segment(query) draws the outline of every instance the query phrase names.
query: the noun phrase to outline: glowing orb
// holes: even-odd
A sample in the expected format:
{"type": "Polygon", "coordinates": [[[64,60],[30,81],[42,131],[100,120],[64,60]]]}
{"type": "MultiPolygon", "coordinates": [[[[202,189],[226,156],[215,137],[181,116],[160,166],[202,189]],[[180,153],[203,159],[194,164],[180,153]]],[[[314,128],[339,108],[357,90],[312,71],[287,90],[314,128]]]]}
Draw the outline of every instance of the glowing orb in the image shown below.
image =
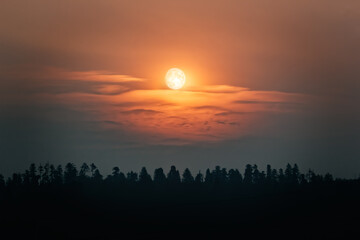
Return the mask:
{"type": "Polygon", "coordinates": [[[169,69],[165,77],[166,83],[169,88],[172,89],[176,90],[181,88],[184,86],[186,78],[184,72],[181,70],[177,68],[171,68],[173,69],[169,69]]]}

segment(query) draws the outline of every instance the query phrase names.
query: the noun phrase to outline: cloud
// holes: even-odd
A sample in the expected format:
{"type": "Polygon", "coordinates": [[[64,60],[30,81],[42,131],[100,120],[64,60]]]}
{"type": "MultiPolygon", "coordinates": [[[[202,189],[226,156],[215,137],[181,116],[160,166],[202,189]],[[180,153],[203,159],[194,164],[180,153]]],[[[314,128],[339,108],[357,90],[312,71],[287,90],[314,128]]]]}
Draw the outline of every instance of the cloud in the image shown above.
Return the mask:
{"type": "Polygon", "coordinates": [[[215,106],[205,105],[203,106],[197,106],[192,108],[194,109],[201,110],[205,109],[206,111],[206,109],[211,110],[222,110],[226,109],[226,108],[215,106]]]}
{"type": "Polygon", "coordinates": [[[55,72],[55,76],[58,78],[70,80],[91,81],[95,82],[108,83],[116,83],[137,82],[144,82],[145,80],[141,78],[137,78],[132,76],[126,75],[121,75],[108,72],[104,71],[81,71],[83,72],[75,71],[68,71],[60,72],[55,70],[54,68],[55,72]]]}
{"type": "Polygon", "coordinates": [[[234,103],[241,104],[263,104],[276,105],[280,104],[285,105],[296,105],[301,103],[293,102],[289,102],[273,101],[264,101],[248,100],[236,100],[238,101],[234,101],[234,103]]]}
{"type": "Polygon", "coordinates": [[[148,109],[132,109],[134,110],[122,111],[121,114],[150,114],[150,115],[162,113],[163,112],[159,111],[148,109]]]}
{"type": "Polygon", "coordinates": [[[16,92],[23,95],[30,94],[55,94],[78,93],[84,93],[100,95],[119,95],[126,92],[138,89],[147,89],[148,87],[145,79],[135,77],[127,75],[116,74],[104,71],[71,71],[59,68],[43,66],[23,65],[15,67],[9,67],[4,70],[0,84],[0,91],[2,90],[6,92],[16,92]]]}
{"type": "MultiPolygon", "coordinates": [[[[239,155],[251,162],[272,157],[271,161],[295,159],[311,162],[323,161],[323,166],[329,166],[327,160],[333,163],[333,169],[358,169],[359,124],[360,52],[358,24],[360,15],[359,1],[348,0],[340,1],[275,1],[270,4],[265,1],[181,1],[174,13],[171,0],[141,1],[142,9],[137,1],[65,1],[57,6],[46,0],[40,0],[34,4],[23,6],[25,1],[3,1],[0,11],[0,113],[1,151],[8,151],[0,157],[28,163],[32,160],[43,159],[96,159],[130,158],[127,164],[139,167],[150,154],[152,163],[170,163],[172,158],[178,158],[177,164],[189,164],[181,158],[190,158],[192,166],[202,161],[202,167],[221,158],[220,165],[225,161],[224,154],[233,153],[226,156],[233,164],[239,164],[239,155]],[[163,75],[171,65],[177,65],[185,71],[189,84],[181,91],[166,90],[162,84],[163,75]],[[211,147],[199,150],[180,148],[181,144],[198,147],[202,144],[211,147]],[[160,157],[174,145],[178,147],[176,151],[160,157]],[[334,164],[337,160],[346,158],[351,160],[334,164]],[[248,135],[258,140],[244,141],[248,135]],[[155,144],[161,144],[161,148],[153,151],[155,144]],[[144,112],[135,109],[150,110],[144,112]],[[145,150],[151,144],[151,150],[145,150]]],[[[7,168],[14,161],[7,161],[1,166],[7,168]]]]}
{"type": "Polygon", "coordinates": [[[117,125],[115,126],[120,125],[121,125],[121,123],[113,121],[102,121],[106,124],[117,125]]]}
{"type": "MultiPolygon", "coordinates": [[[[172,145],[174,141],[167,142],[163,139],[182,139],[176,144],[206,141],[222,141],[251,134],[258,135],[257,126],[263,124],[263,120],[267,114],[273,113],[282,114],[287,114],[290,110],[295,112],[299,109],[291,109],[285,102],[300,101],[302,95],[280,92],[252,91],[246,88],[227,86],[224,92],[224,86],[198,86],[196,91],[186,90],[175,91],[166,89],[133,89],[116,94],[105,94],[99,95],[93,91],[85,95],[74,93],[59,95],[67,99],[66,103],[69,107],[92,114],[92,118],[100,122],[111,122],[113,131],[126,132],[137,137],[141,144],[147,144],[149,138],[153,145],[155,142],[172,145]],[[268,108],[271,102],[281,103],[275,108],[268,108]],[[209,89],[220,89],[223,91],[209,91],[209,89]],[[257,103],[253,106],[248,103],[257,103]]],[[[107,83],[110,88],[112,83],[107,83]]],[[[104,128],[109,127],[109,123],[104,128]]]]}
{"type": "Polygon", "coordinates": [[[239,115],[248,114],[252,112],[240,112],[226,111],[227,112],[222,112],[214,114],[217,116],[222,116],[235,115],[239,115]]]}
{"type": "MultiPolygon", "coordinates": [[[[28,77],[32,84],[24,83],[20,92],[16,88],[11,89],[18,96],[15,104],[35,106],[39,109],[46,105],[48,110],[55,106],[59,106],[77,113],[74,120],[68,113],[57,113],[55,108],[50,112],[43,111],[43,115],[49,118],[58,116],[59,121],[70,118],[74,121],[91,121],[101,129],[108,130],[134,136],[133,142],[146,145],[149,141],[173,145],[174,141],[167,142],[163,139],[181,139],[183,143],[207,141],[223,141],[251,134],[259,134],[257,126],[264,124],[263,119],[270,113],[285,114],[302,110],[295,105],[304,102],[304,97],[300,94],[285,93],[276,91],[255,91],[242,87],[227,85],[209,85],[193,86],[189,89],[177,91],[166,89],[150,87],[149,80],[119,74],[107,73],[103,71],[69,71],[57,68],[39,68],[32,70],[30,68],[28,77]],[[22,102],[21,98],[28,100],[22,102]]],[[[15,73],[12,79],[18,79],[15,73]]]]}
{"type": "Polygon", "coordinates": [[[238,101],[234,101],[234,103],[245,104],[275,104],[280,103],[280,104],[283,102],[273,102],[259,101],[243,100],[236,100],[238,101]]]}
{"type": "Polygon", "coordinates": [[[250,89],[242,87],[227,85],[211,85],[207,86],[195,87],[194,86],[186,90],[196,92],[200,92],[205,93],[203,92],[210,93],[236,93],[249,90],[250,89]]]}

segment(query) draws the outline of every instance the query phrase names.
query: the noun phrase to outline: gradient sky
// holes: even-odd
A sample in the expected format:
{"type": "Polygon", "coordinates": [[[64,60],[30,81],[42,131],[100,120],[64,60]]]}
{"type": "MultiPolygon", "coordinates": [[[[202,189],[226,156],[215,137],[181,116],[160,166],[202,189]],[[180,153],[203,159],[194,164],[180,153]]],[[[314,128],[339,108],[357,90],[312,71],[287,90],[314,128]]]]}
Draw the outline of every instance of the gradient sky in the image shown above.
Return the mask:
{"type": "Polygon", "coordinates": [[[168,168],[174,164],[181,169],[188,167],[195,171],[218,166],[243,169],[246,163],[257,164],[263,168],[268,163],[278,168],[296,162],[304,172],[310,168],[321,173],[330,172],[339,177],[357,177],[360,172],[360,66],[360,2],[355,0],[288,1],[186,0],[56,1],[40,0],[5,1],[0,2],[0,170],[6,175],[27,168],[31,162],[61,164],[71,161],[78,166],[84,161],[96,164],[107,174],[113,166],[119,166],[123,171],[138,170],[144,165],[151,171],[156,167],[168,168]],[[165,72],[174,66],[184,70],[188,81],[182,90],[175,91],[167,88],[164,81],[165,72]]]}

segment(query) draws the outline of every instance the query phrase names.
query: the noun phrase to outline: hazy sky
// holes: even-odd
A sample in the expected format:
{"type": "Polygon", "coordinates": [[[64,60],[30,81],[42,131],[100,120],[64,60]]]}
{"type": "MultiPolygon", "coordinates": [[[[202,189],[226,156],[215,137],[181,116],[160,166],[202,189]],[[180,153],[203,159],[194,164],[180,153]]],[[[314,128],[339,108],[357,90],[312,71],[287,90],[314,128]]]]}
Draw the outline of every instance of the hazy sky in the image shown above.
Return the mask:
{"type": "Polygon", "coordinates": [[[0,2],[0,170],[6,175],[14,171],[21,171],[32,162],[62,164],[71,161],[79,166],[82,162],[95,163],[107,174],[113,166],[119,166],[123,171],[140,169],[144,165],[151,171],[156,167],[169,168],[173,163],[181,169],[188,167],[196,171],[219,165],[228,168],[243,169],[246,163],[257,164],[263,168],[268,163],[276,167],[283,167],[288,163],[297,163],[304,172],[310,167],[320,173],[330,172],[341,177],[356,177],[360,172],[360,66],[360,2],[356,0],[290,1],[188,0],[55,1],[42,0],[24,1],[5,1],[0,2]],[[173,67],[181,68],[187,76],[187,83],[182,90],[174,91],[165,87],[164,78],[167,70],[173,67]]]}

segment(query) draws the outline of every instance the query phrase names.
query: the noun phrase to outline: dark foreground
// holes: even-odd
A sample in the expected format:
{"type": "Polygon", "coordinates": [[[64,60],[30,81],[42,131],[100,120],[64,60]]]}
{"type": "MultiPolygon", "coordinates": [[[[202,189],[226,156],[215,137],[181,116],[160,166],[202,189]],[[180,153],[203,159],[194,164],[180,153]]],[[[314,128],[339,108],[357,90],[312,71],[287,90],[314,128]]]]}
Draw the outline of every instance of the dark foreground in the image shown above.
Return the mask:
{"type": "Polygon", "coordinates": [[[36,175],[34,168],[23,175],[15,175],[0,186],[0,229],[1,239],[360,239],[360,180],[335,180],[330,177],[325,178],[314,174],[306,178],[295,170],[289,169],[284,176],[274,174],[269,170],[267,175],[257,171],[248,166],[243,178],[240,173],[217,169],[207,174],[205,178],[194,178],[186,172],[180,180],[179,172],[174,168],[165,176],[162,171],[155,173],[154,179],[142,171],[137,179],[129,174],[123,176],[117,169],[105,179],[94,173],[90,176],[74,171],[70,176],[67,168],[59,179],[57,175],[36,175]]]}
{"type": "Polygon", "coordinates": [[[241,239],[247,237],[254,239],[267,238],[284,239],[355,239],[360,236],[360,203],[359,184],[338,184],[331,186],[308,186],[295,189],[267,191],[255,188],[242,193],[230,188],[218,188],[206,189],[202,188],[182,189],[134,188],[117,194],[116,189],[103,189],[98,186],[90,189],[85,193],[80,189],[53,189],[52,193],[38,189],[33,191],[19,193],[17,197],[3,200],[1,206],[1,234],[9,233],[10,239],[121,239],[127,237],[134,239],[194,239],[198,238],[241,239]]]}

